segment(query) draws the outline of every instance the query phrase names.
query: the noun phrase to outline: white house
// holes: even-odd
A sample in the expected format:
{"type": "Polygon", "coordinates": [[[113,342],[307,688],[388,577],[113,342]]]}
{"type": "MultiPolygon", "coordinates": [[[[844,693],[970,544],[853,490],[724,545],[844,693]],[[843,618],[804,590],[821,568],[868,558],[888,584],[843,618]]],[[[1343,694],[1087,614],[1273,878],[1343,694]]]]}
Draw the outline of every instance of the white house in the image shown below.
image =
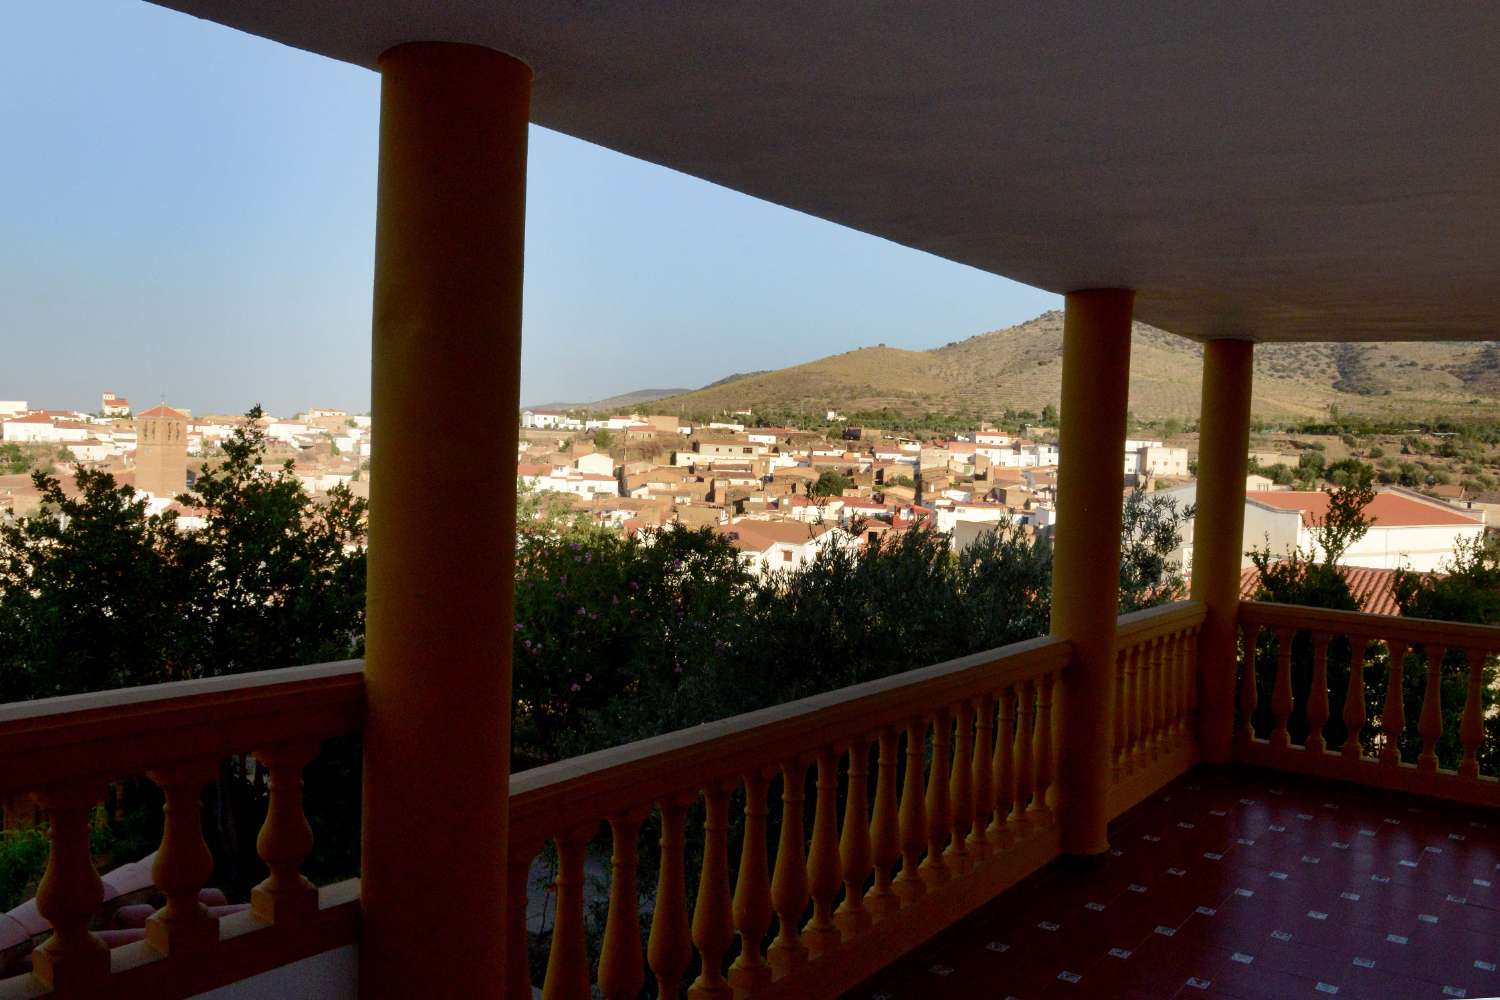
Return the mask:
{"type": "Polygon", "coordinates": [[[584,426],[583,422],[575,418],[571,418],[561,411],[539,410],[522,410],[522,428],[540,429],[581,430],[584,426]]]}
{"type": "MultiPolygon", "coordinates": [[[[1405,568],[1423,573],[1437,570],[1452,559],[1461,541],[1472,542],[1483,539],[1485,527],[1483,511],[1464,511],[1402,488],[1380,490],[1363,512],[1371,522],[1368,532],[1342,555],[1340,565],[1381,569],[1405,568]]],[[[1247,490],[1242,551],[1268,548],[1276,556],[1296,549],[1324,557],[1316,541],[1317,530],[1328,510],[1328,495],[1321,491],[1247,490]]],[[[1195,482],[1164,493],[1184,503],[1193,503],[1197,495],[1195,482]]],[[[1190,566],[1194,526],[1190,522],[1183,530],[1184,543],[1177,556],[1190,566]]],[[[1251,565],[1248,556],[1242,558],[1242,566],[1251,565]]]]}
{"type": "Polygon", "coordinates": [[[0,400],[0,417],[19,416],[28,412],[28,405],[26,400],[0,400]]]}
{"type": "Polygon", "coordinates": [[[934,525],[937,531],[952,533],[957,522],[961,521],[973,523],[997,524],[1007,519],[1010,510],[1003,504],[990,502],[968,502],[945,504],[936,507],[934,511],[934,525]]]}
{"type": "Polygon", "coordinates": [[[68,444],[68,449],[79,463],[89,463],[102,462],[118,452],[112,442],[107,442],[94,438],[89,438],[68,444]]]}
{"type": "Polygon", "coordinates": [[[7,442],[30,442],[63,443],[79,442],[95,437],[97,429],[78,420],[56,419],[44,413],[37,413],[5,420],[0,431],[0,438],[7,442]]]}
{"type": "Polygon", "coordinates": [[[1146,443],[1133,450],[1127,450],[1124,457],[1124,471],[1126,475],[1173,477],[1184,477],[1189,474],[1187,449],[1166,447],[1158,443],[1146,443]]]}
{"type": "Polygon", "coordinates": [[[581,473],[605,476],[613,478],[615,469],[613,458],[606,452],[595,452],[580,456],[573,462],[573,467],[581,473]]]}
{"type": "Polygon", "coordinates": [[[265,426],[266,436],[270,439],[294,445],[298,444],[298,438],[310,435],[313,431],[308,425],[299,421],[293,421],[270,419],[265,426]]]}
{"type": "Polygon", "coordinates": [[[798,568],[815,560],[819,553],[833,546],[848,547],[856,542],[843,528],[830,524],[808,524],[797,522],[741,519],[717,529],[739,551],[742,562],[757,575],[798,568]]]}
{"type": "Polygon", "coordinates": [[[612,476],[576,472],[563,475],[550,474],[539,478],[537,485],[539,489],[573,494],[584,497],[599,495],[619,496],[619,482],[612,476]]]}

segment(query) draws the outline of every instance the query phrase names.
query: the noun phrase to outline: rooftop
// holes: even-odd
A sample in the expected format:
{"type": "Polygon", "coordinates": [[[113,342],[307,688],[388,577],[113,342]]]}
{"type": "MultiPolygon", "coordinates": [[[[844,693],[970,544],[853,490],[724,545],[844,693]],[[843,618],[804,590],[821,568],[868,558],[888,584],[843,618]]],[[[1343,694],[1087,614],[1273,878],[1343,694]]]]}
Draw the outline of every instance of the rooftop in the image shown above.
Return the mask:
{"type": "MultiPolygon", "coordinates": [[[[1363,512],[1373,524],[1390,527],[1406,526],[1453,525],[1472,526],[1482,522],[1473,515],[1468,515],[1442,503],[1392,491],[1379,491],[1363,512]]],[[[1303,525],[1314,526],[1320,523],[1328,511],[1329,495],[1322,491],[1277,491],[1258,490],[1247,492],[1247,497],[1255,503],[1267,507],[1301,512],[1303,525]]]]}

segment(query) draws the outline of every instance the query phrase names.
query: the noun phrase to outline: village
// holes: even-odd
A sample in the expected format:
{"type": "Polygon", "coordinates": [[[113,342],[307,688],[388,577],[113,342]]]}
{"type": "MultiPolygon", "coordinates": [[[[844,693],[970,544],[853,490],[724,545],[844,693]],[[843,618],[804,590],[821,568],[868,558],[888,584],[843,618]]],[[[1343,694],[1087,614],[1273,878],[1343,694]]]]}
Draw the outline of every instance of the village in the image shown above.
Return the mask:
{"type": "MultiPolygon", "coordinates": [[[[567,495],[577,514],[630,535],[672,523],[708,527],[726,536],[754,572],[762,574],[803,566],[831,545],[857,549],[919,525],[946,534],[955,552],[998,527],[1047,537],[1056,529],[1059,450],[1055,427],[1028,425],[1017,436],[982,424],[969,433],[922,439],[844,423],[837,437],[823,430],[754,426],[753,411],[696,426],[670,415],[636,414],[599,418],[561,411],[523,411],[517,482],[530,489],[567,495]]],[[[1370,609],[1391,610],[1390,583],[1394,569],[1435,572],[1450,564],[1462,546],[1483,542],[1490,505],[1456,490],[1420,492],[1395,485],[1380,489],[1367,509],[1369,532],[1340,557],[1353,588],[1370,609]]],[[[1258,545],[1280,556],[1290,551],[1317,552],[1317,528],[1327,508],[1327,494],[1318,489],[1294,489],[1255,471],[1246,476],[1244,587],[1253,591],[1256,578],[1247,552],[1258,545]]],[[[1126,439],[1121,464],[1121,490],[1163,493],[1185,516],[1196,503],[1195,457],[1188,448],[1155,438],[1126,439]]],[[[1194,523],[1188,517],[1170,561],[1186,580],[1191,570],[1194,523]]],[[[1297,457],[1264,451],[1246,456],[1251,469],[1296,463],[1297,457]]],[[[825,422],[842,420],[831,410],[825,422]]]]}
{"type": "MultiPolygon", "coordinates": [[[[832,546],[855,551],[915,527],[942,532],[957,553],[996,527],[1047,538],[1056,528],[1059,450],[1055,428],[1035,422],[1013,433],[985,424],[949,436],[903,434],[850,423],[833,410],[816,427],[760,426],[750,410],[698,424],[667,414],[636,413],[601,416],[584,411],[522,410],[516,459],[517,489],[546,497],[581,522],[633,536],[674,524],[717,531],[738,550],[747,568],[759,575],[801,567],[832,546]]],[[[202,526],[202,513],[177,500],[245,418],[235,414],[198,414],[163,403],[136,411],[127,398],[105,391],[96,412],[34,408],[19,400],[0,401],[0,444],[39,466],[100,468],[146,497],[150,513],[172,510],[182,531],[202,526]]],[[[1389,608],[1389,575],[1398,567],[1432,573],[1451,561],[1461,546],[1482,540],[1495,505],[1436,484],[1423,492],[1394,485],[1381,488],[1367,511],[1372,527],[1341,559],[1369,608],[1389,608]]],[[[372,458],[371,417],[331,407],[313,407],[289,417],[262,416],[267,468],[291,462],[292,474],[315,499],[340,486],[368,498],[372,458]]],[[[1328,500],[1320,490],[1281,485],[1254,470],[1247,476],[1244,551],[1261,545],[1277,553],[1316,550],[1316,529],[1328,500]]],[[[1121,459],[1121,490],[1163,494],[1186,514],[1196,500],[1194,440],[1189,436],[1128,438],[1121,459]]],[[[41,496],[28,473],[10,468],[0,478],[0,516],[24,517],[38,511],[41,496]]],[[[1191,566],[1194,524],[1188,518],[1171,561],[1186,578],[1191,566]]],[[[1248,455],[1250,469],[1267,469],[1297,457],[1262,451],[1248,455]]],[[[1255,582],[1248,555],[1243,562],[1248,588],[1255,582]]],[[[433,433],[462,432],[435,426],[433,433]]]]}
{"type": "MultiPolygon", "coordinates": [[[[106,471],[147,498],[149,514],[170,510],[178,515],[178,527],[189,531],[201,525],[200,513],[177,502],[177,497],[190,489],[199,471],[219,453],[220,447],[246,420],[243,414],[193,415],[190,411],[162,403],[134,412],[128,398],[104,391],[98,412],[31,408],[22,400],[0,400],[0,448],[11,448],[23,464],[45,468],[51,459],[57,472],[80,467],[106,471]]],[[[370,417],[334,408],[311,408],[293,418],[264,417],[260,426],[267,439],[266,464],[293,462],[293,473],[309,495],[318,496],[337,486],[347,487],[357,496],[367,497],[370,462],[370,417]]],[[[0,516],[24,517],[36,512],[42,499],[28,472],[11,468],[0,474],[0,516]]],[[[72,488],[71,476],[61,476],[64,489],[72,488]]]]}

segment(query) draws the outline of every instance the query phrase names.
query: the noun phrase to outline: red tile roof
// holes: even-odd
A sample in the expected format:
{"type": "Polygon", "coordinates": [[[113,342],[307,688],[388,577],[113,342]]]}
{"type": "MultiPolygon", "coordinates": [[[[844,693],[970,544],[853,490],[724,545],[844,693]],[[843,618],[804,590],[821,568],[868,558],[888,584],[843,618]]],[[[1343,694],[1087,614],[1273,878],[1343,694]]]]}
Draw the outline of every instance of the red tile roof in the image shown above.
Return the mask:
{"type": "MultiPolygon", "coordinates": [[[[1380,491],[1363,511],[1372,523],[1387,526],[1474,525],[1480,522],[1438,502],[1426,501],[1390,491],[1380,491]]],[[[1316,526],[1327,513],[1329,498],[1327,493],[1320,491],[1259,491],[1247,491],[1247,498],[1262,505],[1285,510],[1301,511],[1303,525],[1316,526]]]]}
{"type": "Polygon", "coordinates": [[[827,525],[811,525],[803,522],[789,521],[742,521],[723,526],[718,529],[736,548],[745,551],[763,552],[776,544],[802,544],[820,536],[832,527],[827,525]]]}
{"type": "Polygon", "coordinates": [[[186,420],[188,418],[188,414],[167,406],[164,404],[160,404],[136,415],[138,418],[143,417],[174,417],[186,420]]]}
{"type": "MultiPolygon", "coordinates": [[[[1339,570],[1362,609],[1366,613],[1397,616],[1401,613],[1392,588],[1395,570],[1362,567],[1340,566],[1339,570]]],[[[1253,600],[1259,585],[1259,574],[1254,566],[1242,570],[1240,585],[1240,597],[1244,600],[1253,600]]]]}

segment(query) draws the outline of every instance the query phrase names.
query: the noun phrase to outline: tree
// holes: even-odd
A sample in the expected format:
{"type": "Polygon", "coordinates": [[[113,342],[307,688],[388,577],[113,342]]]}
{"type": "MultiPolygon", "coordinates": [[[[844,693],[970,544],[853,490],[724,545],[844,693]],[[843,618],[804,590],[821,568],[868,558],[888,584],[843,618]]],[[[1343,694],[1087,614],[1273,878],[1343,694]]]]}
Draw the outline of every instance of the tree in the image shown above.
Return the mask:
{"type": "Polygon", "coordinates": [[[1040,417],[1041,423],[1046,426],[1053,427],[1057,426],[1058,422],[1058,411],[1056,406],[1050,403],[1043,406],[1040,417]]]}
{"type": "Polygon", "coordinates": [[[201,624],[196,639],[196,670],[203,675],[218,674],[348,658],[363,649],[365,568],[364,535],[368,503],[341,486],[329,491],[322,503],[314,503],[295,476],[290,459],[274,472],[261,467],[267,444],[257,405],[223,445],[224,461],[199,475],[193,492],[181,496],[183,503],[204,509],[205,528],[171,537],[171,556],[193,576],[192,611],[201,624]]]}
{"type": "Polygon", "coordinates": [[[1122,510],[1120,581],[1120,611],[1124,613],[1170,601],[1181,595],[1184,582],[1180,565],[1170,561],[1170,557],[1182,544],[1181,527],[1184,521],[1195,516],[1191,505],[1179,509],[1175,498],[1162,494],[1152,494],[1136,489],[1127,498],[1122,510]]]}
{"type": "Polygon", "coordinates": [[[13,523],[0,521],[0,700],[11,701],[158,682],[191,673],[191,573],[168,557],[176,536],[175,515],[148,515],[146,499],[105,472],[78,470],[75,491],[65,491],[59,479],[37,471],[31,477],[41,493],[42,513],[13,523]]]}
{"type": "Polygon", "coordinates": [[[64,447],[41,443],[0,442],[0,475],[19,475],[35,471],[50,472],[56,464],[74,461],[72,453],[64,447]]]}
{"type": "MultiPolygon", "coordinates": [[[[225,461],[200,475],[195,491],[179,499],[204,509],[206,528],[190,533],[178,531],[175,514],[148,515],[146,499],[105,473],[79,469],[72,492],[50,475],[34,475],[44,503],[40,515],[0,525],[0,698],[17,700],[345,658],[362,650],[365,587],[364,502],[340,488],[318,503],[306,494],[287,463],[275,472],[260,467],[266,446],[258,406],[224,446],[225,461]]],[[[309,766],[305,778],[310,788],[328,787],[334,794],[308,797],[309,820],[319,833],[309,874],[348,875],[356,868],[358,836],[358,746],[344,740],[309,766]]],[[[204,810],[216,863],[216,884],[241,893],[263,872],[252,849],[265,791],[243,759],[229,759],[204,810]]],[[[126,782],[119,809],[147,844],[160,834],[159,796],[148,782],[126,782]]]]}
{"type": "MultiPolygon", "coordinates": [[[[1493,541],[1486,541],[1459,542],[1453,558],[1442,567],[1443,573],[1418,573],[1404,569],[1394,571],[1393,593],[1403,616],[1484,625],[1500,625],[1500,552],[1493,541]]],[[[1467,695],[1468,661],[1462,650],[1451,650],[1442,662],[1441,697],[1443,712],[1443,733],[1436,750],[1442,767],[1456,767],[1461,757],[1461,719],[1467,695]]],[[[1500,768],[1500,717],[1492,711],[1484,712],[1485,737],[1479,752],[1482,773],[1493,774],[1500,768]]],[[[1409,713],[1419,713],[1426,679],[1427,650],[1414,650],[1418,661],[1407,674],[1404,697],[1409,713]]],[[[1498,674],[1494,657],[1488,657],[1482,669],[1481,690],[1494,692],[1498,674]]],[[[1403,747],[1407,759],[1413,759],[1419,748],[1414,742],[1403,747]]]]}
{"type": "Polygon", "coordinates": [[[592,437],[592,441],[596,448],[600,450],[608,450],[611,446],[613,442],[613,437],[612,433],[609,429],[601,427],[596,429],[592,437]]]}
{"type": "Polygon", "coordinates": [[[834,470],[829,470],[822,473],[811,489],[812,496],[825,497],[841,496],[844,489],[852,488],[854,484],[852,479],[834,470]]]}

